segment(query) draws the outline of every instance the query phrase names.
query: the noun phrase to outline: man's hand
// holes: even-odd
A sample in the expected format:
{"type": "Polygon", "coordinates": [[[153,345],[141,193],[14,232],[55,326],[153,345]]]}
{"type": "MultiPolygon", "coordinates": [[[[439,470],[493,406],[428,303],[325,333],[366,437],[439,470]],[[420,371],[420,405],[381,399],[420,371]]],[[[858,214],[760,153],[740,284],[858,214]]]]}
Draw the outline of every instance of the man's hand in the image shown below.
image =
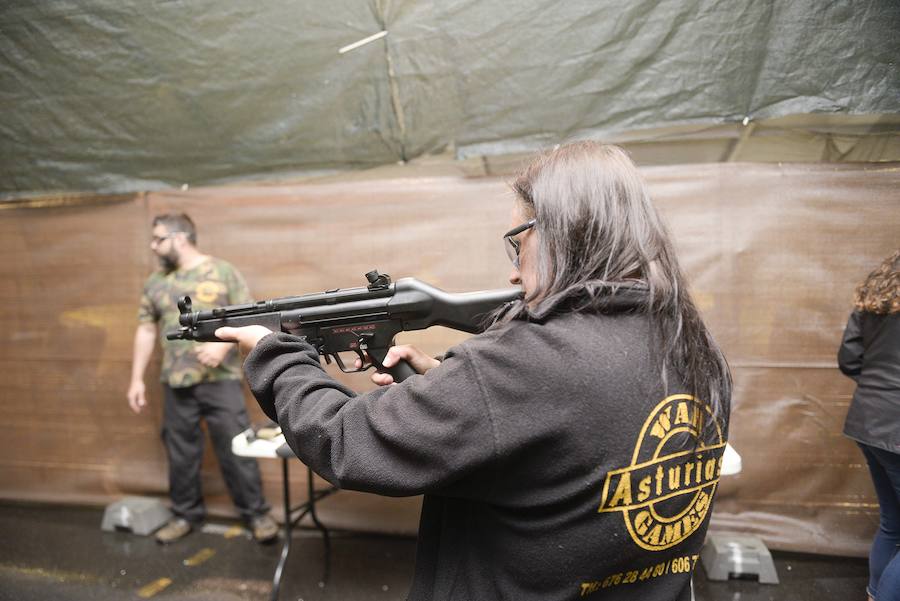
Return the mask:
{"type": "Polygon", "coordinates": [[[211,368],[215,368],[220,365],[233,346],[229,343],[208,342],[198,346],[195,352],[199,361],[205,366],[211,368]]]}
{"type": "Polygon", "coordinates": [[[145,393],[147,392],[143,381],[132,381],[127,392],[128,403],[132,410],[138,415],[147,404],[145,393]]]}
{"type": "Polygon", "coordinates": [[[234,327],[226,327],[218,328],[215,332],[216,337],[222,340],[238,342],[242,354],[246,355],[255,348],[260,339],[274,332],[264,326],[254,325],[236,328],[234,327]]]}
{"type": "MultiPolygon", "coordinates": [[[[422,374],[435,367],[441,363],[417,348],[410,345],[399,345],[390,347],[383,363],[386,368],[390,368],[398,364],[401,360],[405,360],[417,373],[422,374]]],[[[376,372],[371,375],[371,380],[375,383],[381,386],[389,385],[394,383],[393,377],[388,373],[376,372]]],[[[361,367],[361,363],[357,358],[356,365],[357,368],[361,367]]]]}

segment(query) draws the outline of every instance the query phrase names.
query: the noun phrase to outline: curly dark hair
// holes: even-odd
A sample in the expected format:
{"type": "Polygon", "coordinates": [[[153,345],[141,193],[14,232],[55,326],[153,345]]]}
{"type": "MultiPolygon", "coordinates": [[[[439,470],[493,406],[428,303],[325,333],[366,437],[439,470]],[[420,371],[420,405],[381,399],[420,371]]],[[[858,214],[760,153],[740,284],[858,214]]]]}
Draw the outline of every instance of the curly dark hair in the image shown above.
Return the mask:
{"type": "Polygon", "coordinates": [[[884,260],[856,289],[854,301],[855,308],[860,311],[877,314],[891,314],[900,312],[900,247],[895,252],[884,260]]]}

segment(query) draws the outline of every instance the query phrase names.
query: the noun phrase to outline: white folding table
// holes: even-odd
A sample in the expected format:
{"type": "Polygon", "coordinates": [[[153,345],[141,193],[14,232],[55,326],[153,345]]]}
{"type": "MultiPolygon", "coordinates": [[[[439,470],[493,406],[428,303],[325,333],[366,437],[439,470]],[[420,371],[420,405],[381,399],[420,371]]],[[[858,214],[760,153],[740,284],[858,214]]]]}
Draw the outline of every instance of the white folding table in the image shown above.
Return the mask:
{"type": "Polygon", "coordinates": [[[280,558],[275,571],[272,584],[271,601],[277,601],[281,583],[291,546],[292,531],[295,525],[308,514],[316,527],[322,534],[324,546],[324,567],[323,582],[327,582],[330,574],[330,539],[328,530],[317,517],[315,503],[339,490],[333,486],[319,490],[314,489],[313,471],[307,465],[307,501],[291,508],[289,478],[289,460],[297,458],[286,442],[282,433],[271,439],[258,438],[252,429],[248,429],[232,438],[232,452],[236,455],[245,457],[281,459],[284,513],[284,542],[280,558]]]}

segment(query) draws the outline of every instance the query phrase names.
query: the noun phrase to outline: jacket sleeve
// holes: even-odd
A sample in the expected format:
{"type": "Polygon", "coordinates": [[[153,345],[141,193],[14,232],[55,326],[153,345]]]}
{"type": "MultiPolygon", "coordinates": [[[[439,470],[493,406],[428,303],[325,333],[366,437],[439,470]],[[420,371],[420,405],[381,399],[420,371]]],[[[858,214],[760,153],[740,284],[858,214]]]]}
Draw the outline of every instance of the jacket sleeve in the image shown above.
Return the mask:
{"type": "Polygon", "coordinates": [[[282,332],[264,337],[245,361],[245,371],[250,388],[267,415],[275,414],[290,447],[303,462],[329,481],[343,488],[399,496],[436,492],[465,495],[463,482],[468,475],[488,472],[496,454],[495,436],[486,403],[471,362],[461,346],[456,353],[448,352],[444,362],[424,375],[415,375],[402,382],[358,395],[335,380],[321,368],[316,350],[300,338],[282,332]]]}
{"type": "Polygon", "coordinates": [[[854,311],[849,318],[838,353],[838,364],[841,372],[857,381],[860,374],[862,366],[864,349],[860,320],[860,312],[854,311]]]}

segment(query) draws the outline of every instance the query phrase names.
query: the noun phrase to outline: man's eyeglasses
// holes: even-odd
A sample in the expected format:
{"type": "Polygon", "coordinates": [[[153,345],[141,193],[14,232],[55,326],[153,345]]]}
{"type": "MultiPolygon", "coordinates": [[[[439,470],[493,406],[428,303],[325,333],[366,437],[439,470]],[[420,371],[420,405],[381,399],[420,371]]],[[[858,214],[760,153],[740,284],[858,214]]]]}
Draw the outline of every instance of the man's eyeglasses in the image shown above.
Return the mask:
{"type": "Polygon", "coordinates": [[[505,248],[507,255],[515,268],[519,269],[519,256],[521,248],[521,243],[515,236],[535,226],[536,220],[532,219],[527,222],[512,229],[503,236],[505,244],[505,248]]]}
{"type": "Polygon", "coordinates": [[[158,245],[166,240],[181,232],[171,232],[163,236],[155,236],[155,235],[151,237],[151,245],[158,245]]]}

